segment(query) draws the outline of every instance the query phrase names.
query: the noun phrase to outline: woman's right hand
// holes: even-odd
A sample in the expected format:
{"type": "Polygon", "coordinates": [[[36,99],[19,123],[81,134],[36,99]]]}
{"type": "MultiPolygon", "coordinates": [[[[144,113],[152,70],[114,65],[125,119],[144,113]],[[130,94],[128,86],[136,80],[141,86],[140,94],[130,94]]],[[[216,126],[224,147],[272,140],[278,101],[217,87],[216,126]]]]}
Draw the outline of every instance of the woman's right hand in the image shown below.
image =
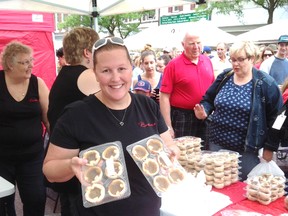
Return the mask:
{"type": "Polygon", "coordinates": [[[207,118],[207,115],[203,106],[204,105],[198,104],[196,104],[194,108],[195,115],[198,119],[202,119],[202,120],[207,118]]]}

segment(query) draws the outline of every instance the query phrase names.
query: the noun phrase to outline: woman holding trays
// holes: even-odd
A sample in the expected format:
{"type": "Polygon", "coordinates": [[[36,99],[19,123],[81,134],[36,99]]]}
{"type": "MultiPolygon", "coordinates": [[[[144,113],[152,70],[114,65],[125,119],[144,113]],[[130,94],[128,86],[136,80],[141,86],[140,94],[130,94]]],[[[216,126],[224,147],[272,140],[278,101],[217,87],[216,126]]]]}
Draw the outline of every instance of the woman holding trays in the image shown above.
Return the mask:
{"type": "Polygon", "coordinates": [[[208,133],[210,150],[215,151],[222,149],[226,149],[238,152],[242,155],[241,160],[241,179],[245,180],[250,171],[259,163],[258,150],[264,147],[263,158],[267,161],[272,160],[273,152],[277,150],[278,145],[266,142],[267,136],[267,131],[272,125],[282,104],[282,96],[275,80],[266,73],[260,71],[253,67],[257,51],[256,46],[251,42],[239,42],[232,45],[230,49],[230,60],[232,64],[233,70],[226,70],[218,76],[216,80],[207,91],[202,101],[195,106],[195,113],[198,119],[205,119],[211,114],[211,120],[208,133]]]}
{"type": "Polygon", "coordinates": [[[66,107],[62,115],[59,119],[52,134],[48,151],[43,168],[44,173],[49,180],[53,182],[61,182],[69,180],[75,175],[81,180],[81,167],[87,163],[87,160],[79,158],[79,152],[90,147],[114,141],[121,141],[124,151],[129,180],[131,191],[131,196],[125,199],[120,200],[89,208],[83,208],[82,194],[80,194],[75,204],[77,207],[78,215],[109,216],[115,215],[136,216],[160,216],[160,211],[161,201],[126,150],[126,146],[145,138],[158,133],[171,150],[173,155],[178,154],[178,149],[174,144],[157,104],[149,98],[143,95],[134,94],[128,91],[131,87],[132,73],[132,66],[128,51],[122,39],[114,37],[97,40],[93,47],[94,72],[102,90],[82,100],[74,103],[66,107]]]}
{"type": "MultiPolygon", "coordinates": [[[[93,71],[92,48],[93,44],[99,39],[99,35],[93,29],[86,27],[76,27],[69,31],[65,36],[63,40],[63,47],[65,54],[65,59],[68,65],[63,66],[60,71],[54,82],[49,95],[48,119],[50,124],[51,133],[52,132],[56,123],[62,112],[65,106],[75,101],[79,100],[100,90],[93,71]]],[[[76,177],[66,182],[52,184],[48,183],[48,186],[59,193],[61,208],[61,216],[71,216],[74,211],[74,205],[71,205],[70,200],[74,199],[74,194],[78,194],[79,188],[77,188],[77,180],[76,177]]]]}

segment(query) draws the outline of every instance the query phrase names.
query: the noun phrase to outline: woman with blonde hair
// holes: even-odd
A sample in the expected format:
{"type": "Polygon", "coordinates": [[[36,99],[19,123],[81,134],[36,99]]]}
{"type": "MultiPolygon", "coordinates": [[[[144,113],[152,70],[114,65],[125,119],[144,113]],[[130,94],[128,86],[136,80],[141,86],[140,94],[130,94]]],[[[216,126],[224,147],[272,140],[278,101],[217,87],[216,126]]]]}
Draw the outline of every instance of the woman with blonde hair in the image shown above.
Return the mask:
{"type": "Polygon", "coordinates": [[[198,119],[206,119],[210,114],[209,135],[209,149],[213,151],[217,151],[221,149],[226,149],[238,152],[241,156],[241,172],[240,176],[242,180],[246,179],[249,172],[259,163],[258,150],[264,147],[263,155],[263,159],[271,162],[273,154],[278,148],[277,143],[271,142],[266,142],[268,130],[272,125],[276,116],[282,105],[282,99],[280,91],[274,79],[266,73],[259,70],[254,67],[254,63],[257,53],[257,48],[252,42],[244,41],[235,43],[230,48],[230,60],[233,70],[226,70],[218,76],[216,80],[207,91],[203,99],[199,104],[195,106],[195,114],[198,119]]]}
{"type": "MultiPolygon", "coordinates": [[[[34,63],[33,52],[32,48],[17,41],[13,41],[6,45],[2,54],[2,65],[3,69],[0,73],[0,170],[0,176],[17,186],[23,205],[23,214],[31,216],[43,216],[45,211],[46,191],[42,169],[44,157],[43,142],[43,123],[49,133],[49,124],[47,119],[48,99],[49,90],[42,79],[32,74],[34,63]]],[[[14,204],[15,194],[0,199],[0,215],[16,216],[14,204]]]]}

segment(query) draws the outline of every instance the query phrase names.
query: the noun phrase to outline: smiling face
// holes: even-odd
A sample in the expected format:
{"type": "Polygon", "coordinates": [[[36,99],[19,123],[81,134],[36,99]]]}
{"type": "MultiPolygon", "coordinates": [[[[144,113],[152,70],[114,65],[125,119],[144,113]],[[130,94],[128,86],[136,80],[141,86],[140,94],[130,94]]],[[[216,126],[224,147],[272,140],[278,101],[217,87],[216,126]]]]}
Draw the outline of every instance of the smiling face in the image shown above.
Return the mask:
{"type": "Polygon", "coordinates": [[[125,101],[131,86],[132,76],[132,66],[130,60],[128,55],[127,57],[127,52],[124,47],[120,47],[107,50],[102,50],[97,53],[94,58],[96,58],[96,62],[94,66],[94,71],[96,75],[96,78],[100,85],[102,97],[104,99],[108,102],[118,102],[125,101]]]}
{"type": "Polygon", "coordinates": [[[286,43],[280,42],[282,43],[278,43],[278,48],[277,57],[282,58],[283,58],[287,57],[288,53],[288,43],[284,42],[286,43]]]}

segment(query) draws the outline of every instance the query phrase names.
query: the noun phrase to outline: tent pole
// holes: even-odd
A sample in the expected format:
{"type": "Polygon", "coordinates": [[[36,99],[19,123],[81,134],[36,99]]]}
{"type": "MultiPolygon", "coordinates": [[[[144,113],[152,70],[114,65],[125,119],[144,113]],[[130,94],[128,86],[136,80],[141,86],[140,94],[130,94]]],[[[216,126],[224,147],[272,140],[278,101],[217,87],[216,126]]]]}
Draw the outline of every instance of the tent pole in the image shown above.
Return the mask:
{"type": "Polygon", "coordinates": [[[99,30],[98,21],[99,14],[97,10],[97,0],[92,0],[92,8],[93,12],[92,10],[92,15],[94,22],[94,30],[98,33],[99,30]]]}

